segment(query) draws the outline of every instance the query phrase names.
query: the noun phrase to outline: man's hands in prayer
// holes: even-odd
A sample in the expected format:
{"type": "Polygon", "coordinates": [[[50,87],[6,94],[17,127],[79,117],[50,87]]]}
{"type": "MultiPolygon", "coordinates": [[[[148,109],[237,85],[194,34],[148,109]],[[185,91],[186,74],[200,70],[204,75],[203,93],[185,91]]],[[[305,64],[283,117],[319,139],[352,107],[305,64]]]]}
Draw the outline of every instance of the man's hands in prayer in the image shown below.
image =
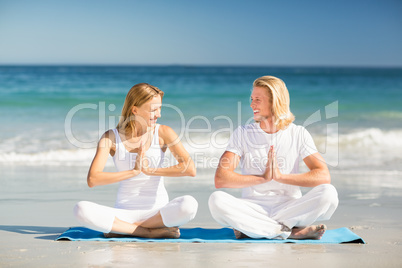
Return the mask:
{"type": "Polygon", "coordinates": [[[281,174],[277,164],[277,160],[275,151],[274,146],[271,146],[269,151],[268,154],[268,160],[266,165],[266,169],[263,175],[263,176],[267,182],[271,181],[272,180],[278,180],[282,174],[281,174]]]}

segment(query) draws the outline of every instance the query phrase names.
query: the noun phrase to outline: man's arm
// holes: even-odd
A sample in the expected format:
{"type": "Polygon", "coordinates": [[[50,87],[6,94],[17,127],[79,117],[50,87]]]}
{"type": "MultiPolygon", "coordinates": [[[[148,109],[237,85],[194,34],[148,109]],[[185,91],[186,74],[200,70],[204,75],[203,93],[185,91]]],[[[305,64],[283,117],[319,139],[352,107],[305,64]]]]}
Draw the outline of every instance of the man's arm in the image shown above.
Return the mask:
{"type": "MultiPolygon", "coordinates": [[[[329,171],[325,162],[321,155],[319,153],[315,153],[308,156],[303,159],[303,160],[307,166],[310,170],[309,172],[298,174],[280,174],[279,172],[273,175],[273,179],[281,183],[299,186],[304,187],[313,187],[317,186],[321,184],[330,184],[331,180],[329,171]]],[[[273,169],[277,171],[277,168],[273,169]]]]}
{"type": "Polygon", "coordinates": [[[268,181],[264,177],[255,175],[243,175],[239,174],[234,171],[238,165],[241,157],[234,153],[227,151],[226,150],[220,159],[218,167],[215,174],[215,188],[243,188],[263,183],[268,181]]]}

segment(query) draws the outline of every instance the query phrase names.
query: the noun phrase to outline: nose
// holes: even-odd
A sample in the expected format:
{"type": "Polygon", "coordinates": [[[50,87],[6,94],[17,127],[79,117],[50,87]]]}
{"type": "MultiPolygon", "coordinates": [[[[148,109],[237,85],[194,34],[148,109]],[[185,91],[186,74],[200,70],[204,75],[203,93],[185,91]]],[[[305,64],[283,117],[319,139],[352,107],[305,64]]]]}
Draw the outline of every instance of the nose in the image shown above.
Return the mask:
{"type": "Polygon", "coordinates": [[[250,106],[253,110],[256,106],[255,105],[255,102],[252,100],[251,101],[250,106]]]}
{"type": "Polygon", "coordinates": [[[161,111],[159,108],[155,113],[155,117],[158,118],[162,117],[161,116],[161,111]]]}

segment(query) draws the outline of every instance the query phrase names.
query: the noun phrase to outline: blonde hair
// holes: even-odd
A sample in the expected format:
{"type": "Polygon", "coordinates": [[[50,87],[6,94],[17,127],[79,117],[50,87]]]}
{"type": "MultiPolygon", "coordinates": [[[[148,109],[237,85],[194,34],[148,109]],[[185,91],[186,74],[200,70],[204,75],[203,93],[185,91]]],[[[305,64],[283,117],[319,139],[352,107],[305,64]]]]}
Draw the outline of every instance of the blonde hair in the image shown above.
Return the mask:
{"type": "Polygon", "coordinates": [[[275,119],[275,124],[277,128],[281,130],[285,129],[293,122],[295,118],[293,114],[291,113],[289,105],[290,105],[290,99],[288,90],[284,82],[280,79],[273,76],[264,76],[256,79],[253,84],[253,87],[258,87],[267,89],[267,92],[270,97],[271,104],[272,110],[272,114],[275,119]]]}
{"type": "Polygon", "coordinates": [[[139,107],[154,97],[160,95],[163,99],[164,92],[158,88],[149,84],[145,83],[140,83],[133,86],[129,91],[126,96],[125,100],[118,125],[116,127],[117,129],[121,129],[125,131],[125,133],[131,133],[131,134],[135,133],[135,117],[132,113],[133,106],[139,107]]]}

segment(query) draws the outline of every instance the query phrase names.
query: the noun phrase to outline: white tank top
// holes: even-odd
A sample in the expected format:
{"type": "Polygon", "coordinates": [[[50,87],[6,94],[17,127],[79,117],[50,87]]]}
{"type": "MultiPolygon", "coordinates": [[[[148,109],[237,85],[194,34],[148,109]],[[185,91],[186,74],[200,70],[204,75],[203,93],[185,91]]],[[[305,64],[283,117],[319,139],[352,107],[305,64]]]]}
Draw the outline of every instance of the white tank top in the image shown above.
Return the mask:
{"type": "MultiPolygon", "coordinates": [[[[149,176],[141,173],[136,176],[122,181],[120,182],[115,206],[116,208],[138,210],[145,210],[158,209],[167,204],[169,199],[164,184],[164,180],[163,176],[149,176]]],[[[116,151],[113,157],[114,163],[118,171],[123,171],[133,169],[135,166],[135,161],[138,153],[131,153],[127,151],[118,133],[117,129],[113,129],[116,139],[116,151]]],[[[150,147],[145,154],[149,161],[149,167],[154,168],[158,168],[162,165],[164,157],[164,153],[160,147],[158,131],[160,125],[157,123],[150,147]]]]}

